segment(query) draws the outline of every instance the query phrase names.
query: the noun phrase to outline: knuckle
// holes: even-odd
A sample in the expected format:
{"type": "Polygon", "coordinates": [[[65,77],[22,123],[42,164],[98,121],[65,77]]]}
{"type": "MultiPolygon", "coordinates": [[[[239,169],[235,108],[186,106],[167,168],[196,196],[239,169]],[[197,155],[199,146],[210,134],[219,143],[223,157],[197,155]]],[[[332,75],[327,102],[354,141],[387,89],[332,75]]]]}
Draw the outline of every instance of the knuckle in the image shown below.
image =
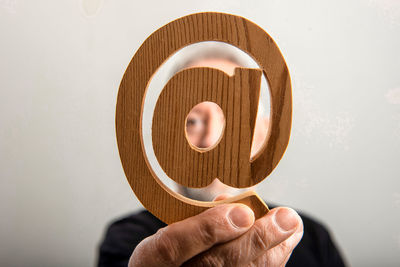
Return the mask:
{"type": "Polygon", "coordinates": [[[200,240],[201,243],[207,246],[211,246],[217,242],[217,240],[215,226],[209,223],[203,223],[205,224],[201,224],[199,228],[199,232],[198,236],[200,240]]]}
{"type": "Polygon", "coordinates": [[[261,250],[265,250],[269,249],[270,245],[270,244],[269,240],[267,236],[266,229],[263,227],[258,225],[254,225],[253,228],[253,230],[251,236],[251,245],[256,249],[261,250]]]}
{"type": "Polygon", "coordinates": [[[292,242],[289,241],[291,240],[286,240],[284,241],[279,244],[280,248],[283,253],[288,252],[292,250],[292,242]]]}
{"type": "Polygon", "coordinates": [[[282,255],[285,255],[285,258],[288,254],[289,256],[291,253],[294,249],[297,244],[296,237],[294,236],[292,236],[287,239],[279,244],[279,248],[281,251],[282,255]]]}
{"type": "Polygon", "coordinates": [[[154,237],[154,251],[157,256],[163,263],[163,265],[168,266],[176,266],[177,262],[179,259],[179,249],[177,246],[176,242],[173,242],[173,240],[169,233],[164,229],[166,228],[161,228],[163,229],[158,230],[154,237]]]}

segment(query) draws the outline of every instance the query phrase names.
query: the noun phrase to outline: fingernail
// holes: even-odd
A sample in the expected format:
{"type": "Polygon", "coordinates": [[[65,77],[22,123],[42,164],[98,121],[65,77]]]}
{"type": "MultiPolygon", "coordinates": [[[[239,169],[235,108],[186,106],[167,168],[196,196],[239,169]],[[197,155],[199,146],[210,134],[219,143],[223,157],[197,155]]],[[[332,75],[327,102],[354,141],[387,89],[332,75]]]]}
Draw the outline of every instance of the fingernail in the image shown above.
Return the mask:
{"type": "Polygon", "coordinates": [[[284,232],[287,232],[296,229],[299,223],[299,217],[295,211],[289,208],[279,208],[275,214],[275,219],[276,223],[280,229],[281,228],[284,232]]]}
{"type": "Polygon", "coordinates": [[[235,228],[242,228],[251,226],[254,222],[254,213],[248,206],[244,205],[239,205],[235,207],[229,212],[229,213],[228,217],[235,228]]]}

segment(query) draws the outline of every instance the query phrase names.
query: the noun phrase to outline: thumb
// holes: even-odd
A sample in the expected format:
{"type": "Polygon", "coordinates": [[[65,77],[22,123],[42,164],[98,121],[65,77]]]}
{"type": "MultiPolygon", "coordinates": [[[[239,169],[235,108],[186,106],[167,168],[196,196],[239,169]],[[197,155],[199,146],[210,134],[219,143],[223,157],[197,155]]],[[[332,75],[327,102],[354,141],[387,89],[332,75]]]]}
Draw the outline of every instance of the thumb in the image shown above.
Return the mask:
{"type": "Polygon", "coordinates": [[[247,231],[253,224],[255,219],[253,211],[245,205],[241,204],[226,204],[214,207],[198,215],[170,225],[161,229],[155,234],[142,241],[135,249],[130,260],[129,266],[173,266],[180,265],[191,258],[200,253],[207,250],[217,244],[227,242],[238,237],[247,231]]]}

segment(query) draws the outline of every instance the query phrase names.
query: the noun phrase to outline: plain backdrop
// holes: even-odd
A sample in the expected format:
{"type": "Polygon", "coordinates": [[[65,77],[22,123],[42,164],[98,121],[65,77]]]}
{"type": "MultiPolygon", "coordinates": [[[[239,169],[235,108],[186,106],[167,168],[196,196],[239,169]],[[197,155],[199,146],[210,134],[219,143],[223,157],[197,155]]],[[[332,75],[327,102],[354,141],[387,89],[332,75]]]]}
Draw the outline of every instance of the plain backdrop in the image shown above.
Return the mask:
{"type": "Polygon", "coordinates": [[[116,144],[114,117],[117,92],[124,71],[138,47],[152,32],[172,20],[188,14],[204,11],[219,11],[243,16],[265,29],[278,44],[288,64],[293,84],[293,126],[290,144],[279,166],[258,188],[259,194],[267,200],[296,208],[312,215],[329,227],[349,264],[353,266],[399,266],[400,259],[400,0],[277,1],[261,1],[212,0],[194,1],[72,0],[56,1],[0,0],[0,266],[93,266],[96,262],[98,245],[108,222],[142,207],[126,181],[121,165],[116,144]]]}

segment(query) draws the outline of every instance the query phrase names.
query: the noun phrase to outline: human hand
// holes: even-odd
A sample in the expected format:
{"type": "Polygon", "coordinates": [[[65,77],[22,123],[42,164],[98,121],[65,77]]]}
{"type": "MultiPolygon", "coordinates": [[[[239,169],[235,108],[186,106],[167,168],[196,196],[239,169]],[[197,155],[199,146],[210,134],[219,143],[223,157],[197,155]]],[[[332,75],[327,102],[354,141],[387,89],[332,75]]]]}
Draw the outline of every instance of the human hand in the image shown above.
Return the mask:
{"type": "Polygon", "coordinates": [[[293,209],[280,207],[273,209],[265,216],[255,221],[253,210],[242,204],[225,204],[209,209],[198,215],[170,225],[161,229],[155,234],[143,240],[135,249],[130,259],[129,266],[178,266],[182,265],[195,266],[284,266],[290,257],[291,253],[302,237],[303,231],[303,225],[300,217],[293,209]]]}

